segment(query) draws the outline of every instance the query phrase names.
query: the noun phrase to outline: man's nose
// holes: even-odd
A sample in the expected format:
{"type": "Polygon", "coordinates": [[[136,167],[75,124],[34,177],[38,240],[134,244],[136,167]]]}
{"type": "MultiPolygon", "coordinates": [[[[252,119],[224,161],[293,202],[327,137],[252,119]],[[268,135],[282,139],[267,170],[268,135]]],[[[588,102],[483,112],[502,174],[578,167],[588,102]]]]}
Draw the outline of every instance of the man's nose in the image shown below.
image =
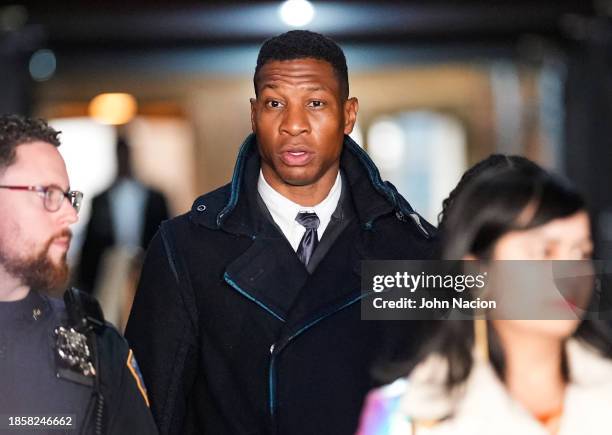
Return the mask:
{"type": "Polygon", "coordinates": [[[285,133],[293,136],[297,136],[303,133],[306,133],[310,131],[310,126],[307,114],[305,108],[298,105],[289,105],[285,111],[282,122],[280,126],[281,133],[285,133]]]}
{"type": "Polygon", "coordinates": [[[64,198],[61,206],[57,213],[58,213],[58,217],[60,222],[63,226],[68,226],[78,222],[79,216],[78,218],[78,213],[68,198],[64,198]]]}

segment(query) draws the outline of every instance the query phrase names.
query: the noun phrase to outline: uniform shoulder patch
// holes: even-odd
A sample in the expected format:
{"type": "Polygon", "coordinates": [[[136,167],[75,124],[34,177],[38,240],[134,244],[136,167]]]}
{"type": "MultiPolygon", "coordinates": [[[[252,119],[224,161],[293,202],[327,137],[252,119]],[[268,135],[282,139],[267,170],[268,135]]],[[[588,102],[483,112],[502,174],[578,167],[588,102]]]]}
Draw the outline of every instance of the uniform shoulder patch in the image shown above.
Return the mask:
{"type": "Polygon", "coordinates": [[[136,360],[131,349],[129,349],[127,361],[126,365],[129,371],[134,379],[141,394],[147,406],[150,407],[149,401],[146,388],[144,382],[142,375],[136,360]]]}

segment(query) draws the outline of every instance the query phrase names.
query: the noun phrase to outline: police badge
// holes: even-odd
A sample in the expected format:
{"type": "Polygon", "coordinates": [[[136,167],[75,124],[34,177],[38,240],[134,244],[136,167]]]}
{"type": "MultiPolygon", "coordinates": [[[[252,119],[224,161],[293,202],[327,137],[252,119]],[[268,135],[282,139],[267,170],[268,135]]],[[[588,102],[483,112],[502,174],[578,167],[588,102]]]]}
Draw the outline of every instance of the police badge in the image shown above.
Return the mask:
{"type": "Polygon", "coordinates": [[[93,386],[93,379],[96,375],[96,371],[93,364],[91,352],[85,334],[79,332],[72,328],[67,328],[63,326],[59,326],[54,331],[56,338],[55,346],[58,369],[58,377],[67,379],[84,385],[93,386]]]}

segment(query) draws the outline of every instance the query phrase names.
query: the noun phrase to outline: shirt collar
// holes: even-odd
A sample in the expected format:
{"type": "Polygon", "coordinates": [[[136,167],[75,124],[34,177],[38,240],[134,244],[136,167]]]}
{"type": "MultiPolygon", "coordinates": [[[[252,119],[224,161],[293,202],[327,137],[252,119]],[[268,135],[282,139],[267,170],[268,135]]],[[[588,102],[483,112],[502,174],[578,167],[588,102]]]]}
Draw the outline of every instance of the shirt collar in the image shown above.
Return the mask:
{"type": "Polygon", "coordinates": [[[335,182],[326,198],[318,204],[312,207],[305,207],[298,204],[285,197],[270,186],[264,177],[260,168],[257,189],[264,203],[275,221],[283,230],[295,224],[295,218],[298,212],[312,212],[316,213],[320,220],[320,225],[318,230],[319,238],[323,234],[340,199],[342,188],[342,178],[339,171],[338,173],[335,182]]]}

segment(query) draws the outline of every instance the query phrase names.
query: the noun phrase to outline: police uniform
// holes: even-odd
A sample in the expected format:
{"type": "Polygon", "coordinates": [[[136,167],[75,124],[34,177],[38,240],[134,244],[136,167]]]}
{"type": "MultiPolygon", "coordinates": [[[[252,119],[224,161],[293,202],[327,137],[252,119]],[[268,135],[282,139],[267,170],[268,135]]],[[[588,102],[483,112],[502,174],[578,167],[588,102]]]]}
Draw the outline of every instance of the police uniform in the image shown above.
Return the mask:
{"type": "Polygon", "coordinates": [[[148,407],[148,398],[135,360],[126,342],[114,328],[104,322],[97,302],[79,291],[70,288],[63,300],[42,295],[32,290],[23,300],[0,303],[0,433],[71,434],[131,434],[156,434],[157,430],[148,407]]]}

